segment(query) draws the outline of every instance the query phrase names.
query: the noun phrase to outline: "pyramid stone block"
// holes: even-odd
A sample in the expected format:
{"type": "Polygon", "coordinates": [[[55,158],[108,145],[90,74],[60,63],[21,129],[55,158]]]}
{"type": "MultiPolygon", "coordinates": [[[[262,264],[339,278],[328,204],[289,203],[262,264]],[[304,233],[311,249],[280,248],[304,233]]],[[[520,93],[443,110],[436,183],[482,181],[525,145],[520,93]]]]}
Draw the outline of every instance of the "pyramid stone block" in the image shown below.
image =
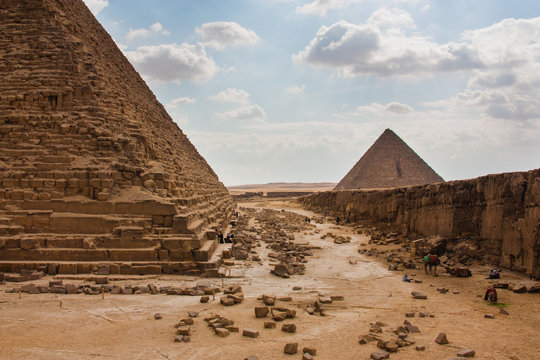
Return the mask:
{"type": "Polygon", "coordinates": [[[10,246],[0,249],[0,271],[17,271],[22,268],[58,268],[60,272],[95,271],[105,263],[113,262],[111,271],[123,273],[165,272],[176,273],[197,273],[213,267],[206,261],[200,265],[191,254],[199,249],[213,250],[215,239],[207,235],[226,224],[234,204],[226,189],[212,169],[168,114],[142,79],[81,0],[20,0],[4,2],[0,10],[0,105],[0,216],[3,220],[0,240],[7,239],[10,246]],[[46,249],[21,249],[21,244],[46,244],[46,249]],[[171,260],[173,250],[183,254],[174,254],[178,260],[171,260]]]}
{"type": "Polygon", "coordinates": [[[367,151],[347,174],[336,186],[334,190],[369,189],[390,188],[429,184],[445,181],[426,163],[400,138],[391,129],[386,129],[383,133],[367,151]]]}

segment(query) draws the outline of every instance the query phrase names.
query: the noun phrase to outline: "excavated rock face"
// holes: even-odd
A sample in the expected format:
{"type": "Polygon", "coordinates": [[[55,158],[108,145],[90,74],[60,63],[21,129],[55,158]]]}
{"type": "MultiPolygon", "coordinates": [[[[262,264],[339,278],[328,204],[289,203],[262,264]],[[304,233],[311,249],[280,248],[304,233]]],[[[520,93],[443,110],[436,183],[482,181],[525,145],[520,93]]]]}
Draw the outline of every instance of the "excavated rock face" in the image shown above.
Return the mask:
{"type": "Polygon", "coordinates": [[[207,262],[212,253],[214,241],[207,231],[226,222],[233,204],[228,192],[211,168],[174,122],[104,29],[80,0],[22,0],[5,2],[0,10],[0,175],[0,271],[16,271],[22,266],[38,267],[61,260],[59,272],[85,272],[93,270],[97,263],[114,261],[113,272],[199,272],[209,265],[194,266],[192,261],[207,262]]]}
{"type": "Polygon", "coordinates": [[[527,172],[505,173],[481,177],[474,179],[403,188],[380,190],[360,190],[321,192],[301,199],[304,205],[312,210],[349,218],[353,222],[370,224],[395,231],[413,240],[421,236],[438,235],[455,239],[434,238],[429,250],[440,253],[450,250],[456,257],[476,258],[483,257],[487,260],[515,270],[525,272],[540,280],[540,168],[527,172]]]}
{"type": "Polygon", "coordinates": [[[391,129],[386,129],[383,133],[361,158],[341,181],[336,185],[335,190],[366,189],[388,188],[428,184],[432,183],[445,182],[442,178],[426,163],[400,138],[391,129]]]}

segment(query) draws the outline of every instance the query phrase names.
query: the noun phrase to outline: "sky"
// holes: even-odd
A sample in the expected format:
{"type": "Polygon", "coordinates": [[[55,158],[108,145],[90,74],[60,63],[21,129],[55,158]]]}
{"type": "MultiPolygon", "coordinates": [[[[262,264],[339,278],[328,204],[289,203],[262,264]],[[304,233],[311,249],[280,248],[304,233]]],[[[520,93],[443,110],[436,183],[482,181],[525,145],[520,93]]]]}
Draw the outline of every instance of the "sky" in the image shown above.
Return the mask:
{"type": "Polygon", "coordinates": [[[531,170],[540,167],[540,0],[470,0],[179,0],[84,0],[178,125],[226,185],[254,184],[273,182],[339,182],[385,129],[390,127],[445,180],[467,179],[494,173],[531,170]]]}

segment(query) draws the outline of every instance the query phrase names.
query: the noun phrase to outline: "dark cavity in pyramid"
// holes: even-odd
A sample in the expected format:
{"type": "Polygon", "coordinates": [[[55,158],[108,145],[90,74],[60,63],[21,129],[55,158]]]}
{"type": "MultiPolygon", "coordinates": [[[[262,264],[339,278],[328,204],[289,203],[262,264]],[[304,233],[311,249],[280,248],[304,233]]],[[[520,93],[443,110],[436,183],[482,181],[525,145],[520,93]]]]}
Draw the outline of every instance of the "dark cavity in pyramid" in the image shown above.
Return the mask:
{"type": "Polygon", "coordinates": [[[399,137],[391,129],[386,129],[382,134],[347,174],[336,186],[334,190],[391,188],[396,187],[420,185],[445,181],[426,163],[399,137]]]}
{"type": "Polygon", "coordinates": [[[129,274],[165,273],[216,274],[220,259],[212,256],[216,246],[215,231],[227,224],[234,204],[226,189],[211,168],[170,117],[139,75],[125,58],[112,39],[80,0],[18,0],[1,2],[0,15],[0,272],[18,272],[22,269],[39,269],[54,273],[87,273],[95,271],[129,274]]]}

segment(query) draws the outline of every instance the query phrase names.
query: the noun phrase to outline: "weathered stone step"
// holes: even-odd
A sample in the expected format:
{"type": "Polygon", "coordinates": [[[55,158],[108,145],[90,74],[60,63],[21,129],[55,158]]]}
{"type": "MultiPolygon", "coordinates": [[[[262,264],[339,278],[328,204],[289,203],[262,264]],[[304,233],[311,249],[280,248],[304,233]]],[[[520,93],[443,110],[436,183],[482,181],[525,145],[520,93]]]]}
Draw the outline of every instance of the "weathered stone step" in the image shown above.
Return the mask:
{"type": "MultiPolygon", "coordinates": [[[[123,262],[130,261],[158,261],[158,251],[155,249],[83,249],[61,248],[40,248],[38,249],[21,250],[19,249],[0,249],[0,260],[37,261],[69,261],[119,261],[123,262]]],[[[181,259],[184,260],[191,260],[189,259],[181,259]]]]}
{"type": "Polygon", "coordinates": [[[24,232],[24,227],[17,225],[0,225],[0,236],[4,235],[16,235],[22,232],[24,232]]]}
{"type": "Polygon", "coordinates": [[[115,228],[121,225],[126,226],[137,226],[145,228],[150,228],[152,224],[151,219],[142,217],[125,215],[98,215],[63,212],[54,212],[49,215],[38,215],[32,216],[31,212],[21,211],[16,212],[6,212],[6,215],[11,215],[13,225],[23,226],[27,233],[39,232],[63,234],[111,234],[115,228]]]}
{"type": "Polygon", "coordinates": [[[88,274],[96,272],[99,266],[104,265],[108,266],[111,274],[139,275],[156,274],[176,274],[183,275],[187,274],[194,275],[199,275],[205,273],[207,269],[213,269],[216,264],[205,264],[207,263],[198,264],[192,261],[142,262],[97,262],[99,261],[87,262],[59,261],[20,261],[0,260],[0,272],[13,273],[19,273],[23,269],[35,270],[42,269],[48,269],[49,267],[56,270],[52,275],[59,274],[88,274]]]}
{"type": "MultiPolygon", "coordinates": [[[[125,214],[150,216],[155,215],[167,216],[170,215],[175,215],[177,211],[175,205],[171,203],[154,201],[155,200],[145,200],[129,202],[125,201],[113,202],[113,201],[79,200],[70,200],[58,199],[49,201],[26,201],[17,203],[17,206],[25,210],[52,210],[56,212],[63,212],[89,214],[116,214],[120,215],[125,214]]],[[[0,201],[1,206],[3,201],[0,201]]]]}

